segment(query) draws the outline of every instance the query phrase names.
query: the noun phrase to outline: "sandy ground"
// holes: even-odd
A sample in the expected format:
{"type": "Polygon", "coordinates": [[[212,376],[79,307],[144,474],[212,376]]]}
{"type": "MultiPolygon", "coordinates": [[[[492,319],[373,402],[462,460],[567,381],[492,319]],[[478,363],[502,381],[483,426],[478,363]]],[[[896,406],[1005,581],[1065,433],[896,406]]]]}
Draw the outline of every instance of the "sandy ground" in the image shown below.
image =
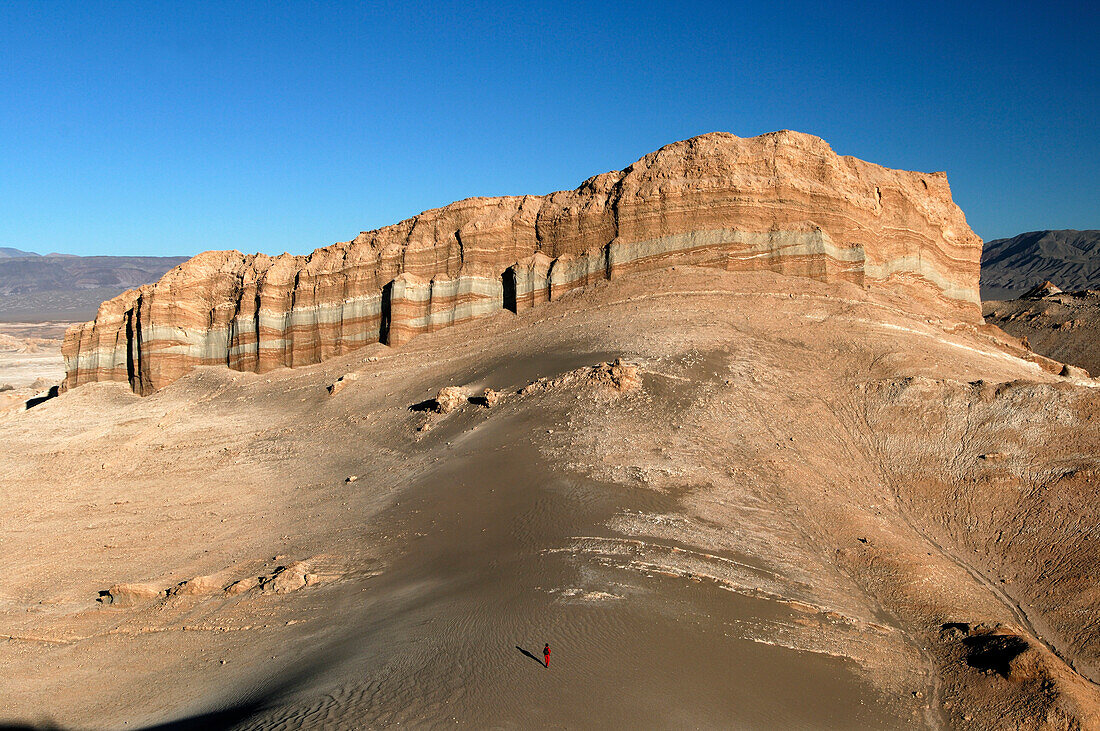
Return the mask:
{"type": "Polygon", "coordinates": [[[64,361],[61,355],[61,347],[65,331],[73,323],[67,322],[32,323],[18,323],[0,322],[0,384],[9,384],[18,388],[27,386],[39,379],[57,383],[64,379],[65,372],[64,361]]]}
{"type": "Polygon", "coordinates": [[[150,397],[138,398],[120,384],[92,384],[0,420],[6,508],[0,516],[0,635],[1,721],[85,728],[140,727],[164,723],[251,728],[469,725],[478,727],[1033,728],[1096,724],[1099,597],[1091,579],[1100,553],[1095,472],[1099,440],[1093,382],[1063,380],[1008,354],[993,333],[905,313],[906,303],[870,296],[854,287],[766,275],[681,268],[607,283],[543,307],[426,335],[396,350],[378,344],[319,366],[257,375],[204,368],[150,397]],[[503,393],[493,408],[471,402],[448,414],[433,413],[429,401],[444,386],[503,393]],[[589,368],[619,358],[637,367],[640,386],[619,391],[589,368]],[[125,581],[173,593],[108,605],[102,593],[125,581]],[[326,387],[347,372],[359,376],[333,395],[326,387]],[[554,648],[550,669],[536,659],[545,641],[554,648]]]}
{"type": "Polygon", "coordinates": [[[72,323],[64,322],[30,323],[16,323],[0,322],[0,414],[10,411],[25,409],[27,403],[46,395],[50,387],[63,381],[65,373],[64,361],[61,355],[61,347],[65,330],[72,323]]]}

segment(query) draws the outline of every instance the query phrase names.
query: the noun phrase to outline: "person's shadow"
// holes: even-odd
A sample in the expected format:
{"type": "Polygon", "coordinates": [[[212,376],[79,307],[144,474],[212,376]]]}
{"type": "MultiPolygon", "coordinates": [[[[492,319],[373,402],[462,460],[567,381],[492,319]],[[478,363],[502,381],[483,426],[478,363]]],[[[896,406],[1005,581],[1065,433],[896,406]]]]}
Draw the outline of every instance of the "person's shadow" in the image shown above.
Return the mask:
{"type": "Polygon", "coordinates": [[[518,650],[524,655],[530,658],[535,661],[541,666],[545,667],[543,661],[536,656],[525,649],[517,645],[516,648],[518,650]]]}

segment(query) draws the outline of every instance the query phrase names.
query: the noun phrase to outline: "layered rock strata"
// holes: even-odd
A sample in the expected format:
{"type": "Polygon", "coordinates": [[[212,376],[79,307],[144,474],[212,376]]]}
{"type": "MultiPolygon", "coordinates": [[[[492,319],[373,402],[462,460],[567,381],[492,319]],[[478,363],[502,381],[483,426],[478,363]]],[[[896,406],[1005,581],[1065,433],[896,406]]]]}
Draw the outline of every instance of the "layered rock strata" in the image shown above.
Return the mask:
{"type": "Polygon", "coordinates": [[[686,264],[730,270],[767,270],[888,290],[938,307],[944,316],[966,321],[981,320],[978,286],[981,243],[953,202],[945,174],[893,170],[834,153],[823,139],[785,130],[749,139],[717,132],[668,145],[624,169],[590,178],[576,189],[547,195],[467,199],[302,256],[243,255],[238,252],[206,252],[170,271],[158,283],[131,290],[101,305],[95,321],[71,328],[64,344],[68,388],[92,381],[128,381],[142,395],[169,384],[195,366],[216,364],[254,372],[312,364],[376,341],[398,346],[419,334],[508,310],[520,311],[594,283],[634,271],[686,264]]]}

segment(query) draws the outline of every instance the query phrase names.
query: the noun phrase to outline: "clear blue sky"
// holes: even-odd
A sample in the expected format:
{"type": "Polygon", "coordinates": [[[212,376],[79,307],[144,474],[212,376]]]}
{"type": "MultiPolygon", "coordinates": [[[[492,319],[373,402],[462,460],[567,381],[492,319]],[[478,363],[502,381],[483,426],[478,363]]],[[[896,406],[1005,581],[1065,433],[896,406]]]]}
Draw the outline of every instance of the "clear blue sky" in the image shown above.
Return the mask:
{"type": "Polygon", "coordinates": [[[838,151],[892,167],[947,172],[957,201],[980,236],[993,238],[1041,228],[1100,228],[1100,18],[1095,3],[1004,6],[999,3],[821,3],[479,3],[306,3],[147,4],[58,2],[0,4],[0,246],[81,254],[190,254],[213,248],[300,253],[471,195],[541,193],[573,187],[590,175],[623,166],[668,142],[715,130],[749,136],[786,127],[822,136],[838,151]]]}

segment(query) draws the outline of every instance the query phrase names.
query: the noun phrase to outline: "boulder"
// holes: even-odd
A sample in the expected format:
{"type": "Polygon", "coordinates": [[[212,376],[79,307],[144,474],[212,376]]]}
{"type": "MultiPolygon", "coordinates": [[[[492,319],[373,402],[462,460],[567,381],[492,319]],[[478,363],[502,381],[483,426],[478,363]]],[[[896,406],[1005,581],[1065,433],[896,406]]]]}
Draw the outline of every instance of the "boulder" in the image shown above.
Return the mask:
{"type": "Polygon", "coordinates": [[[436,396],[434,410],[438,413],[443,414],[447,414],[456,410],[466,403],[467,399],[463,389],[453,386],[449,386],[441,389],[436,396]]]}
{"type": "Polygon", "coordinates": [[[180,583],[168,591],[169,595],[190,596],[196,596],[212,594],[221,591],[224,583],[223,580],[215,576],[200,576],[180,583]]]}
{"type": "Polygon", "coordinates": [[[311,574],[309,564],[304,561],[297,561],[282,567],[278,567],[270,576],[261,577],[259,582],[261,592],[265,594],[284,594],[296,591],[308,585],[307,576],[311,574]]]}
{"type": "Polygon", "coordinates": [[[234,582],[225,589],[225,593],[231,596],[243,594],[255,588],[259,585],[259,578],[248,577],[234,582]]]}
{"type": "Polygon", "coordinates": [[[1061,370],[1059,375],[1063,377],[1074,379],[1090,379],[1090,374],[1086,369],[1076,366],[1065,364],[1061,370]]]}

